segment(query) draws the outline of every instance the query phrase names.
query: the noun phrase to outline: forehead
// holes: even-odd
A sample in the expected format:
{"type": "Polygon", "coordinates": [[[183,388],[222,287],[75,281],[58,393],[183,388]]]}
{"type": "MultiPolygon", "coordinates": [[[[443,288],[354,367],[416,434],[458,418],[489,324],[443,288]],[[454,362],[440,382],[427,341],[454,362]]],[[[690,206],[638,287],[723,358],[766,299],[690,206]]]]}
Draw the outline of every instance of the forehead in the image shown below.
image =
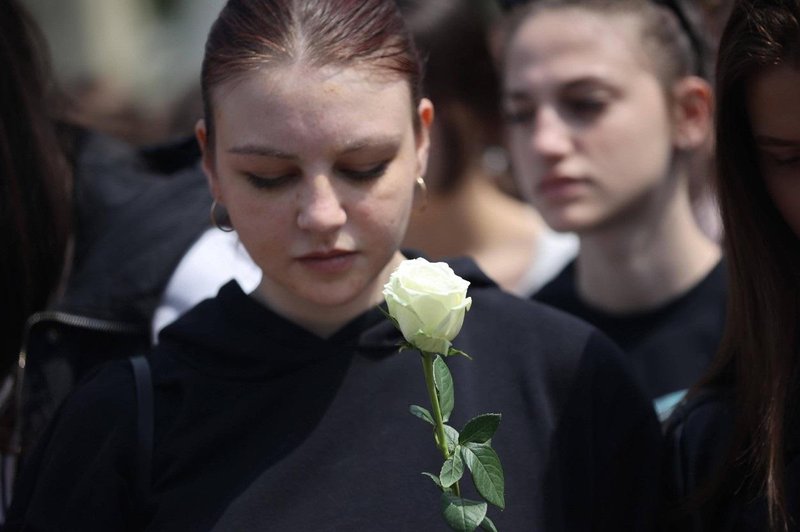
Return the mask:
{"type": "Polygon", "coordinates": [[[561,8],[550,10],[545,10],[528,17],[519,27],[510,41],[507,51],[504,73],[507,88],[513,90],[516,85],[565,82],[582,77],[594,77],[623,80],[634,72],[650,72],[642,44],[640,22],[632,15],[622,13],[614,14],[602,14],[578,8],[561,8]]]}
{"type": "Polygon", "coordinates": [[[399,77],[387,76],[367,67],[311,67],[303,65],[286,65],[257,70],[220,85],[212,94],[214,118],[218,142],[224,143],[255,143],[267,140],[273,145],[290,147],[293,142],[348,142],[351,138],[402,133],[413,122],[410,90],[407,82],[399,77]]]}
{"type": "Polygon", "coordinates": [[[753,131],[757,135],[767,136],[800,143],[800,69],[791,65],[783,64],[768,68],[751,80],[748,85],[747,96],[747,105],[753,131]]]}

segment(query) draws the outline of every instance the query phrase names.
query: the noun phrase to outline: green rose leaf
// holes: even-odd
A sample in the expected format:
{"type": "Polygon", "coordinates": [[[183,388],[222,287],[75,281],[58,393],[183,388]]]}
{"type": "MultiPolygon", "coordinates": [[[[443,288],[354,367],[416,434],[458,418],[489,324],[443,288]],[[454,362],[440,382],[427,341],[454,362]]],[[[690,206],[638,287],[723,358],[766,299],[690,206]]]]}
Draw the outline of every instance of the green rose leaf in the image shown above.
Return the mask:
{"type": "Polygon", "coordinates": [[[458,431],[454,428],[448,425],[443,425],[444,430],[447,441],[447,446],[450,453],[454,452],[458,444],[459,439],[459,435],[458,431]]]}
{"type": "Polygon", "coordinates": [[[490,446],[482,444],[468,443],[460,448],[464,461],[471,473],[476,489],[487,501],[502,509],[505,507],[504,496],[504,476],[498,455],[490,446]]]}
{"type": "Polygon", "coordinates": [[[441,356],[437,356],[434,360],[433,366],[435,386],[438,392],[443,421],[447,422],[454,406],[454,393],[453,380],[450,372],[446,364],[441,356]]]}
{"type": "Polygon", "coordinates": [[[437,487],[442,488],[441,481],[440,483],[439,477],[431,473],[427,472],[422,472],[421,474],[430,478],[437,486],[437,487]]]}
{"type": "Polygon", "coordinates": [[[492,521],[490,520],[488,516],[484,518],[479,527],[488,532],[498,532],[497,528],[496,527],[492,521]]]}
{"type": "Polygon", "coordinates": [[[468,442],[479,443],[484,443],[491,439],[498,427],[501,418],[500,414],[489,413],[480,415],[467,422],[460,435],[458,443],[463,444],[468,442]]]}
{"type": "Polygon", "coordinates": [[[464,469],[464,465],[462,457],[460,453],[456,451],[453,455],[444,462],[439,476],[440,482],[442,487],[448,488],[460,480],[463,475],[464,469]]]}
{"type": "Polygon", "coordinates": [[[447,524],[454,530],[461,532],[472,532],[484,521],[488,507],[486,503],[482,502],[467,500],[449,493],[442,493],[442,511],[447,524]]]}
{"type": "Polygon", "coordinates": [[[410,405],[409,410],[411,414],[427,422],[432,425],[435,425],[433,418],[431,414],[428,410],[423,407],[416,405],[410,405]]]}

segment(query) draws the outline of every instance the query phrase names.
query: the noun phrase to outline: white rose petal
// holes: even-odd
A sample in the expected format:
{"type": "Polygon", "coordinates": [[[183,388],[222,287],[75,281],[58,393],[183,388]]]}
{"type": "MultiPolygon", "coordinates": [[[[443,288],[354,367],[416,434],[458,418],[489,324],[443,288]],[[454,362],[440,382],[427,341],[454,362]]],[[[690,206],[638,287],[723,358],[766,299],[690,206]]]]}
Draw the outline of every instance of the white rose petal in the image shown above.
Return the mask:
{"type": "Polygon", "coordinates": [[[383,291],[390,315],[395,319],[405,339],[419,350],[432,353],[447,354],[453,340],[462,327],[465,313],[471,307],[471,298],[466,297],[469,282],[456,275],[446,263],[431,263],[422,258],[403,261],[392,274],[383,291]]]}

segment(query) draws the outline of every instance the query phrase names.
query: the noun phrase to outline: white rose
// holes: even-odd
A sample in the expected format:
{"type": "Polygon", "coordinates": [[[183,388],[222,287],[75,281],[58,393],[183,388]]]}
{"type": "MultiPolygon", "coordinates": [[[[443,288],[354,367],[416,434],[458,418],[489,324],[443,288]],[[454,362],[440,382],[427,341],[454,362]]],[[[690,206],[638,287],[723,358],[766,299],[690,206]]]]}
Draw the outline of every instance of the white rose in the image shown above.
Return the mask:
{"type": "Polygon", "coordinates": [[[387,303],[389,313],[396,321],[406,341],[421,351],[446,355],[451,347],[451,342],[461,329],[465,313],[471,306],[471,298],[465,296],[470,283],[459,276],[445,263],[431,263],[422,258],[403,261],[391,275],[389,281],[384,287],[383,294],[387,303]]]}

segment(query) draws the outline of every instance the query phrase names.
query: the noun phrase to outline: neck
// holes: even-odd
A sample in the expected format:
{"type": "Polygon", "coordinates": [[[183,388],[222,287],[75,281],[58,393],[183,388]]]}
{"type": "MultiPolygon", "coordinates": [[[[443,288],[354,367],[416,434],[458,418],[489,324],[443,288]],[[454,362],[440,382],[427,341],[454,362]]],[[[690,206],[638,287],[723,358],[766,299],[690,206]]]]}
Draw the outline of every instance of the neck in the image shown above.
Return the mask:
{"type": "Polygon", "coordinates": [[[463,254],[465,249],[476,248],[481,238],[479,225],[475,223],[474,200],[471,183],[464,183],[460,188],[448,194],[429,194],[425,210],[415,211],[412,215],[403,245],[409,248],[418,249],[434,259],[463,254]]]}
{"type": "Polygon", "coordinates": [[[383,302],[383,287],[388,281],[391,274],[405,258],[402,254],[398,251],[375,278],[364,287],[359,294],[352,299],[341,304],[333,305],[323,305],[316,302],[290,297],[274,297],[275,292],[282,289],[270,285],[265,275],[251,296],[281,316],[322,338],[327,338],[331,336],[356,317],[383,302]]]}
{"type": "Polygon", "coordinates": [[[536,212],[526,204],[504,193],[486,175],[474,173],[464,178],[460,188],[449,195],[431,197],[425,210],[413,215],[403,246],[421,251],[434,260],[449,257],[466,255],[474,258],[481,268],[503,288],[514,291],[530,267],[535,251],[536,241],[543,227],[543,222],[536,212]]]}
{"type": "Polygon", "coordinates": [[[633,220],[629,217],[619,223],[580,235],[580,249],[577,265],[576,278],[578,294],[588,303],[608,311],[621,313],[647,310],[658,306],[686,292],[699,282],[721,259],[720,247],[702,232],[695,219],[685,190],[678,190],[668,203],[655,206],[657,214],[651,209],[633,220]]]}

